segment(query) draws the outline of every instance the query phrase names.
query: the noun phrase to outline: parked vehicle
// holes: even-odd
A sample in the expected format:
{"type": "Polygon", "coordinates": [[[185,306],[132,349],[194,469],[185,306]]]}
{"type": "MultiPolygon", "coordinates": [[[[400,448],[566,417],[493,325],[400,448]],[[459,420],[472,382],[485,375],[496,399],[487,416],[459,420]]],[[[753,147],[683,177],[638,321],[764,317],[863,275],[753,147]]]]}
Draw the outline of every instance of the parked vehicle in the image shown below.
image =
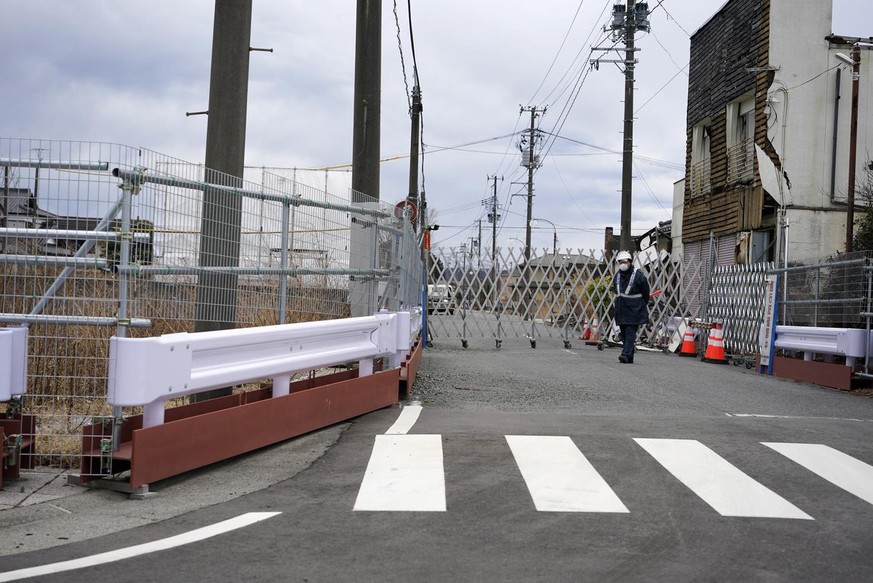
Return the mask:
{"type": "Polygon", "coordinates": [[[432,314],[435,312],[444,312],[453,315],[455,310],[455,290],[450,284],[428,284],[428,295],[427,304],[428,314],[432,314]]]}

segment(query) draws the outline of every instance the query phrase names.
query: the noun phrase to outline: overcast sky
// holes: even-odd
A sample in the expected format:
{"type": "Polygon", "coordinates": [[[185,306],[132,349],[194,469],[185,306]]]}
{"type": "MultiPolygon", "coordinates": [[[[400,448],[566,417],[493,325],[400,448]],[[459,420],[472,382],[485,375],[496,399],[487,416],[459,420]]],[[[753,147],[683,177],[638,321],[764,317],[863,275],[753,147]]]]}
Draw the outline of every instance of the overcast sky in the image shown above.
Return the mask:
{"type": "MultiPolygon", "coordinates": [[[[547,109],[537,124],[546,133],[545,156],[535,178],[534,216],[543,219],[533,233],[534,248],[552,248],[554,222],[560,248],[602,248],[604,226],[620,227],[621,151],[623,76],[613,63],[589,70],[590,48],[612,44],[602,31],[614,1],[420,0],[412,2],[413,35],[423,97],[424,184],[429,205],[442,229],[434,234],[434,243],[457,247],[478,235],[478,219],[482,219],[483,248],[490,248],[491,230],[482,201],[492,196],[488,176],[497,176],[501,215],[498,246],[519,246],[524,237],[526,202],[526,189],[526,170],[520,166],[519,133],[529,126],[529,114],[519,112],[522,105],[547,109]]],[[[89,140],[140,146],[195,163],[204,161],[206,116],[185,117],[185,111],[207,110],[214,0],[148,1],[45,0],[22,2],[3,1],[0,43],[0,137],[89,140]]],[[[355,1],[254,0],[252,46],[275,50],[251,54],[246,160],[248,166],[323,167],[351,162],[355,1]]],[[[671,218],[673,183],[683,177],[689,37],[724,4],[724,0],[664,0],[651,14],[651,34],[638,33],[633,229],[635,235],[671,218]]],[[[396,203],[407,196],[410,123],[393,0],[383,0],[382,148],[381,199],[396,203]]],[[[834,33],[858,36],[873,36],[873,3],[869,0],[834,0],[834,33]]],[[[412,86],[412,59],[406,1],[397,0],[406,83],[412,86]]]]}

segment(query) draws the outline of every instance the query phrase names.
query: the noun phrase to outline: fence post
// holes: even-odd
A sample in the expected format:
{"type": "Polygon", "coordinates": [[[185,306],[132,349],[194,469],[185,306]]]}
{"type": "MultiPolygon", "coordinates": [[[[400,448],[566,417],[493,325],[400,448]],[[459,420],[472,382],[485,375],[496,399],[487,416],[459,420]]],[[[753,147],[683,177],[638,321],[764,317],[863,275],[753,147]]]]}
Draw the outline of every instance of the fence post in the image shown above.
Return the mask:
{"type": "MultiPolygon", "coordinates": [[[[290,203],[287,199],[282,202],[281,227],[281,240],[280,263],[281,269],[284,270],[288,268],[289,240],[289,225],[290,203]]],[[[286,323],[287,300],[288,275],[282,271],[279,278],[279,306],[278,323],[282,324],[286,323]]]]}

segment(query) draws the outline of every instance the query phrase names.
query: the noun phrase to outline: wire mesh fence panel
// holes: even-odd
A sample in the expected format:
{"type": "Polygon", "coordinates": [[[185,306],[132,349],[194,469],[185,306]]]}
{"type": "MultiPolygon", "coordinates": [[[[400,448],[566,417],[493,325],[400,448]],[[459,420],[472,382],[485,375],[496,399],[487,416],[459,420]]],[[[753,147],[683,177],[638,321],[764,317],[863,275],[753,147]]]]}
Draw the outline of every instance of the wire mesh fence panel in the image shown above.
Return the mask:
{"type": "Polygon", "coordinates": [[[868,288],[865,267],[868,263],[870,252],[861,251],[827,258],[821,262],[805,265],[796,265],[776,271],[781,277],[779,300],[780,308],[778,313],[780,323],[788,325],[838,327],[863,327],[866,321],[861,315],[867,308],[868,288]]]}
{"type": "Polygon", "coordinates": [[[347,317],[355,312],[370,314],[381,308],[398,309],[420,304],[421,259],[417,239],[408,220],[395,216],[388,205],[343,188],[331,193],[287,177],[260,171],[257,183],[225,175],[153,151],[114,144],[0,138],[0,169],[3,173],[0,204],[0,326],[29,326],[28,388],[21,409],[37,416],[37,464],[72,466],[77,463],[83,426],[93,419],[136,414],[138,410],[113,411],[106,401],[109,338],[114,335],[135,337],[347,317]]]}

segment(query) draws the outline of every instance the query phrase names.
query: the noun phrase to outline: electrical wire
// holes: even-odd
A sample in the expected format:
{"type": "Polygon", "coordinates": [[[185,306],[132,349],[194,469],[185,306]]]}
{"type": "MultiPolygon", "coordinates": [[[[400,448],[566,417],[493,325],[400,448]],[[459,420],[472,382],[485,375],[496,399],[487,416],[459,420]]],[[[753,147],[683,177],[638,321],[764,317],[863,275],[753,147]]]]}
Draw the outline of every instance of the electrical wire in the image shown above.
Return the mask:
{"type": "Polygon", "coordinates": [[[536,96],[545,83],[563,49],[569,35],[570,34],[584,2],[584,0],[580,0],[570,24],[552,61],[547,70],[542,80],[532,96],[528,101],[528,103],[533,103],[536,96]]]}
{"type": "Polygon", "coordinates": [[[672,213],[665,208],[659,199],[655,196],[654,192],[646,180],[635,160],[633,163],[636,169],[638,177],[645,187],[646,191],[658,207],[669,217],[672,213]]]}
{"type": "MultiPolygon", "coordinates": [[[[634,116],[638,113],[649,103],[674,80],[679,76],[679,74],[684,72],[688,65],[686,65],[685,68],[681,69],[675,74],[660,88],[653,94],[641,105],[634,111],[634,116]]],[[[687,77],[687,71],[686,74],[687,77]]]]}
{"type": "MultiPolygon", "coordinates": [[[[685,168],[684,164],[680,164],[651,157],[635,154],[634,157],[652,164],[676,170],[682,170],[685,168]]],[[[555,135],[555,139],[560,139],[590,148],[608,153],[617,154],[622,154],[622,151],[595,145],[568,137],[559,135],[555,135]]]]}
{"type": "MultiPolygon", "coordinates": [[[[585,47],[598,27],[598,23],[601,22],[606,11],[612,3],[612,0],[607,0],[600,14],[595,21],[595,23],[585,40],[580,46],[579,50],[574,58],[552,90],[543,98],[542,103],[550,102],[550,98],[566,79],[571,76],[571,72],[577,69],[577,62],[585,51],[585,47]]],[[[569,82],[555,99],[551,100],[553,104],[571,85],[569,82]]],[[[573,73],[572,76],[573,79],[577,78],[578,73],[573,73]]]]}
{"type": "Polygon", "coordinates": [[[393,13],[395,21],[397,34],[396,35],[400,58],[401,68],[409,112],[412,113],[412,107],[404,57],[401,40],[401,32],[398,13],[397,10],[397,0],[393,0],[393,13]]]}
{"type": "Polygon", "coordinates": [[[677,20],[668,12],[666,8],[662,6],[664,0],[661,0],[653,9],[649,11],[649,15],[656,9],[660,7],[665,13],[668,17],[669,20],[671,20],[690,38],[691,36],[685,28],[681,26],[677,20]]]}

